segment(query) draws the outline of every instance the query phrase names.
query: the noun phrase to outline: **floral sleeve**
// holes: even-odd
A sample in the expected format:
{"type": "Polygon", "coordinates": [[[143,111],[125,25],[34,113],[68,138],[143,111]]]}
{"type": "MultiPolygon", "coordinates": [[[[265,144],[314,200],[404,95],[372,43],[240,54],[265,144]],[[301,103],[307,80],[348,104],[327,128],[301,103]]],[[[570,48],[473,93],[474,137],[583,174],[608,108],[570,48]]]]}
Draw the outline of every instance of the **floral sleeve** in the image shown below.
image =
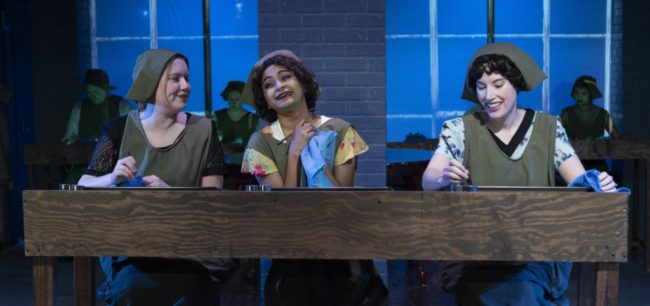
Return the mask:
{"type": "Polygon", "coordinates": [[[269,158],[261,153],[251,148],[247,148],[244,153],[242,164],[241,173],[249,173],[256,176],[264,176],[269,174],[274,173],[279,171],[274,161],[269,158]]]}
{"type": "Polygon", "coordinates": [[[555,143],[554,162],[555,168],[558,169],[561,164],[565,161],[571,157],[576,154],[569,140],[566,132],[559,120],[557,122],[555,143]]]}
{"type": "Polygon", "coordinates": [[[342,140],[339,145],[338,149],[336,153],[334,162],[335,166],[341,165],[353,158],[368,151],[368,146],[355,129],[350,126],[346,131],[344,136],[342,140]]]}
{"type": "Polygon", "coordinates": [[[440,140],[434,153],[440,153],[445,155],[451,159],[456,159],[462,163],[464,159],[464,151],[465,147],[464,143],[465,139],[464,134],[464,124],[462,118],[456,118],[444,122],[440,133],[439,140],[440,140]],[[453,153],[449,150],[453,150],[453,153]]]}

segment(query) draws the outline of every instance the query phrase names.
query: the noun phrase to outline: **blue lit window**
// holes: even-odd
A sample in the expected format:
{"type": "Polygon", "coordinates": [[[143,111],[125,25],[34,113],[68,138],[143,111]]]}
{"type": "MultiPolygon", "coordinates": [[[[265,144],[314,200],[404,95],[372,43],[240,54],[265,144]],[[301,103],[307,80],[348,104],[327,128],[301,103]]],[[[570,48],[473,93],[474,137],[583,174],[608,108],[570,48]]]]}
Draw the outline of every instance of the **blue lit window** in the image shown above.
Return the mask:
{"type": "MultiPolygon", "coordinates": [[[[487,42],[487,1],[449,1],[386,0],[387,92],[387,141],[403,141],[406,134],[419,132],[428,137],[437,137],[443,121],[463,114],[473,104],[460,98],[467,63],[476,49],[487,42]]],[[[495,41],[510,41],[527,51],[545,70],[549,76],[543,85],[528,93],[521,93],[518,101],[520,106],[543,111],[558,115],[563,108],[574,103],[569,95],[574,80],[581,75],[588,74],[596,77],[604,98],[595,100],[595,104],[609,110],[609,96],[610,76],[609,65],[611,0],[577,0],[573,1],[547,0],[520,1],[516,0],[495,0],[495,41]]]]}
{"type": "MultiPolygon", "coordinates": [[[[92,67],[102,68],[109,73],[111,81],[117,88],[114,92],[119,95],[125,96],[132,82],[132,72],[137,56],[145,50],[152,48],[170,48],[185,54],[190,62],[190,68],[192,91],[186,110],[200,113],[204,112],[205,88],[202,12],[202,0],[179,1],[169,0],[122,0],[104,1],[90,0],[92,67]]],[[[228,107],[219,94],[230,79],[245,81],[249,70],[258,57],[257,16],[257,0],[222,0],[210,2],[211,40],[212,100],[213,110],[228,107]]]]}

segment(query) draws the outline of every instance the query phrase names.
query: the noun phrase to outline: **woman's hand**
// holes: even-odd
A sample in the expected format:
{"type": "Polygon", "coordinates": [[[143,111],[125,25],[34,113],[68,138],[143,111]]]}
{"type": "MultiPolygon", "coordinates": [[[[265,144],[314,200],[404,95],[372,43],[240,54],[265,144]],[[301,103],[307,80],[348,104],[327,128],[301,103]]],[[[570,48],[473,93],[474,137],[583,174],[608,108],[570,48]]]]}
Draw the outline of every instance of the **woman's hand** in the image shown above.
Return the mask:
{"type": "Polygon", "coordinates": [[[454,184],[458,184],[465,181],[469,178],[469,171],[464,167],[462,163],[454,159],[449,159],[449,165],[443,169],[443,178],[449,180],[450,183],[454,184]]]}
{"type": "Polygon", "coordinates": [[[610,175],[606,172],[601,172],[599,175],[599,184],[601,188],[604,192],[612,192],[616,191],[617,184],[616,184],[611,175],[610,175]]]}
{"type": "Polygon", "coordinates": [[[110,180],[113,184],[118,185],[124,181],[134,179],[137,171],[137,165],[135,159],[131,156],[127,156],[117,161],[111,176],[110,180]]]}
{"type": "Polygon", "coordinates": [[[290,146],[290,153],[299,156],[302,150],[308,142],[310,138],[314,136],[316,132],[316,128],[310,123],[304,121],[306,120],[301,120],[294,130],[292,134],[292,138],[290,146]]]}
{"type": "Polygon", "coordinates": [[[171,187],[161,179],[155,175],[150,175],[142,178],[143,180],[144,187],[171,187]]]}

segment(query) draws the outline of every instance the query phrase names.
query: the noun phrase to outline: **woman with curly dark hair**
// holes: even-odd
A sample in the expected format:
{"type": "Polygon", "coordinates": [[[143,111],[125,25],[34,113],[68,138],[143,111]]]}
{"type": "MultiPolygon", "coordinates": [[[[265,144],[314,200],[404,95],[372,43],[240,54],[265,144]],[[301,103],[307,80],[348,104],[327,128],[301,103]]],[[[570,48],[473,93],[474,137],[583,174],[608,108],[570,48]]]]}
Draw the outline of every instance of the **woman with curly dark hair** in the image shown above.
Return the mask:
{"type": "MultiPolygon", "coordinates": [[[[368,147],[356,130],[344,120],[314,114],[315,105],[320,93],[320,88],[313,73],[291,51],[281,50],[268,54],[255,64],[250,74],[243,94],[245,101],[253,101],[258,115],[271,124],[252,134],[245,151],[241,171],[253,174],[260,184],[270,185],[274,188],[291,187],[322,187],[353,186],[356,168],[356,156],[368,151],[368,147]]],[[[384,305],[387,301],[387,291],[371,260],[273,260],[265,285],[265,302],[267,306],[284,305],[384,305]]]]}
{"type": "MultiPolygon", "coordinates": [[[[481,105],[481,111],[444,122],[440,136],[441,141],[423,174],[423,190],[436,190],[471,179],[471,184],[498,186],[555,186],[555,170],[568,183],[585,174],[585,170],[569,141],[563,127],[555,116],[518,107],[519,92],[532,90],[546,78],[545,74],[527,53],[510,43],[492,43],[478,49],[469,63],[462,98],[481,105]]],[[[458,305],[569,305],[564,295],[571,269],[571,262],[475,262],[444,262],[442,269],[444,287],[455,295],[458,305]]],[[[611,176],[605,172],[595,174],[599,190],[612,192],[616,190],[616,185],[611,176]]]]}

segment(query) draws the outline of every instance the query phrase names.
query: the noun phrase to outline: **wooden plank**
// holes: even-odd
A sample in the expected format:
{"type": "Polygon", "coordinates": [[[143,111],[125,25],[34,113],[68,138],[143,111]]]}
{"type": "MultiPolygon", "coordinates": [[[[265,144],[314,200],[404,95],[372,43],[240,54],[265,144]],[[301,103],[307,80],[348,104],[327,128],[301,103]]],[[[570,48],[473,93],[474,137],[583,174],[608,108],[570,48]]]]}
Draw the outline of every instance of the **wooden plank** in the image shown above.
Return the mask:
{"type": "Polygon", "coordinates": [[[94,281],[95,277],[94,268],[94,259],[90,257],[74,257],[74,306],[91,306],[95,305],[95,290],[94,281]]]}
{"type": "Polygon", "coordinates": [[[647,159],[650,153],[650,140],[646,139],[615,139],[604,141],[582,140],[571,140],[572,145],[576,151],[577,155],[582,159],[647,159]]]}
{"type": "Polygon", "coordinates": [[[56,276],[54,266],[54,257],[44,257],[38,256],[33,258],[34,295],[34,306],[54,306],[56,280],[56,276]]]}
{"type": "Polygon", "coordinates": [[[28,256],[96,256],[108,255],[189,257],[193,256],[255,258],[347,258],[501,260],[543,261],[547,260],[620,262],[627,261],[627,196],[623,194],[567,192],[478,192],[474,193],[367,191],[282,191],[264,192],[152,190],[65,191],[45,190],[24,190],[25,249],[28,256]]]}

